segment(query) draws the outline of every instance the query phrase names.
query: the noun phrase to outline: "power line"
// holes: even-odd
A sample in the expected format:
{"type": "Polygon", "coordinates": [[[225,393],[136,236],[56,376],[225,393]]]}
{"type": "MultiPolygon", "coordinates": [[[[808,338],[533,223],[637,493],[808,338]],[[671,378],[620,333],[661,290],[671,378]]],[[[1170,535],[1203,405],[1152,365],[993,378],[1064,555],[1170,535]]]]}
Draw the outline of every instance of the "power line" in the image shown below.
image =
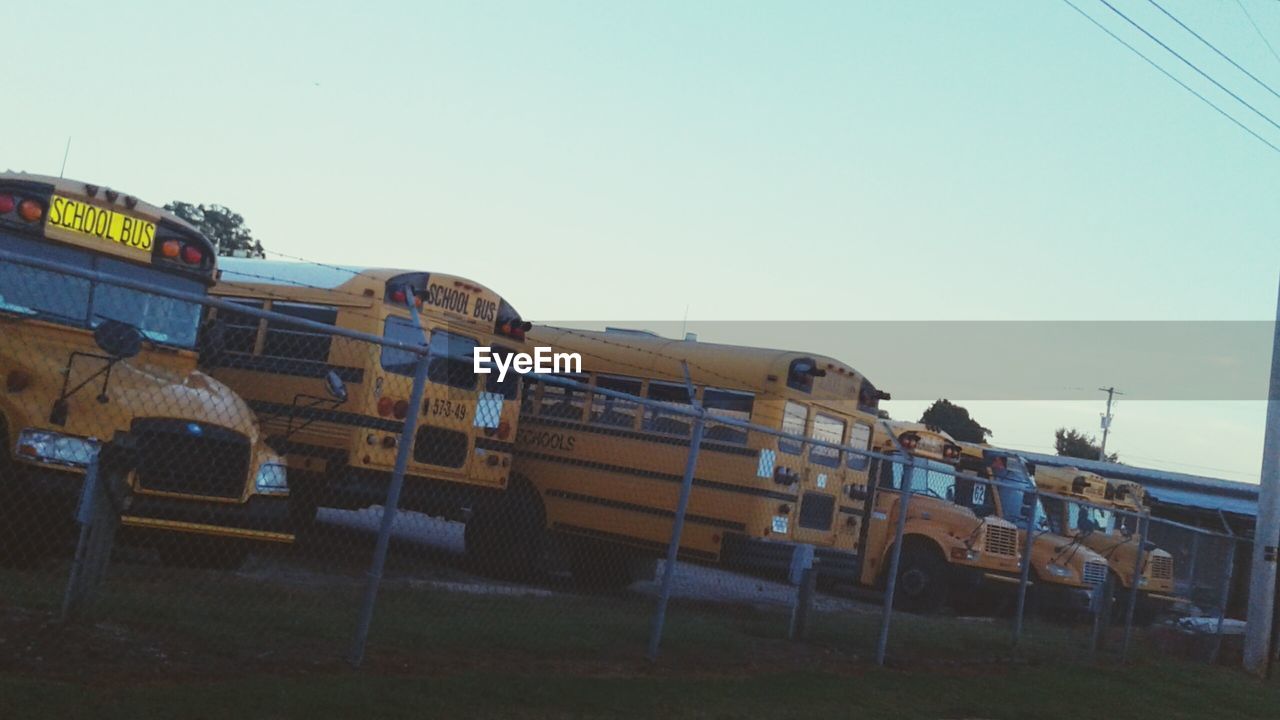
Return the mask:
{"type": "Polygon", "coordinates": [[[1135,21],[1113,6],[1106,0],[1098,0],[1105,6],[1184,63],[1203,77],[1228,94],[1280,131],[1280,125],[1275,121],[1219,82],[1135,21]]]}
{"type": "Polygon", "coordinates": [[[1280,94],[1266,83],[1232,59],[1210,42],[1163,7],[1155,0],[1147,1],[1180,26],[1195,37],[1221,57],[1267,90],[1274,96],[1280,99],[1280,94]]]}
{"type": "Polygon", "coordinates": [[[1280,148],[1263,137],[1230,114],[1166,70],[1139,50],[1124,40],[1069,0],[1061,0],[1066,4],[1112,38],[1138,56],[1158,71],[1206,104],[1241,129],[1279,154],[1280,148]]]}
{"type": "Polygon", "coordinates": [[[1260,29],[1249,12],[1243,4],[1241,0],[1236,0],[1237,4],[1240,8],[1258,35],[1262,40],[1278,63],[1280,63],[1280,56],[1260,29]]]}

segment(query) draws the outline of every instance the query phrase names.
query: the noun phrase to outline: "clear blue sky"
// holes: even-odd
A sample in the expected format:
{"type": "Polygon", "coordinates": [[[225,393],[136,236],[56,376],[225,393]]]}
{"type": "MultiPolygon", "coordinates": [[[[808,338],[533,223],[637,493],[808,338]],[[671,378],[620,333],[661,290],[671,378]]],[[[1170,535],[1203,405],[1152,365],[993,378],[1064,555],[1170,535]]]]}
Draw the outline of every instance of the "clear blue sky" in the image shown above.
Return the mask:
{"type": "MultiPolygon", "coordinates": [[[[70,0],[7,9],[0,166],[57,174],[68,135],[73,138],[66,175],[114,186],[158,203],[174,199],[225,204],[242,213],[269,250],[325,261],[441,269],[473,277],[501,291],[534,321],[661,321],[747,319],[1271,319],[1280,269],[1280,157],[1135,57],[1058,0],[991,2],[626,3],[230,2],[195,5],[70,0]]],[[[1261,449],[1261,403],[1128,404],[1119,410],[1111,448],[1148,464],[1255,480],[1261,449]]],[[[1163,5],[1275,88],[1280,88],[1280,66],[1233,0],[1160,0],[1163,5]]],[[[1084,403],[984,405],[979,417],[1005,442],[1044,447],[1058,423],[1097,428],[1098,393],[1084,403]]],[[[1280,100],[1232,69],[1143,0],[1112,1],[1280,123],[1280,100]]],[[[1095,0],[1072,0],[1279,146],[1280,132],[1180,65],[1095,0]]],[[[1242,0],[1266,35],[1280,48],[1280,2],[1242,0]]],[[[1092,389],[1109,378],[1081,376],[1063,383],[1092,389]]]]}

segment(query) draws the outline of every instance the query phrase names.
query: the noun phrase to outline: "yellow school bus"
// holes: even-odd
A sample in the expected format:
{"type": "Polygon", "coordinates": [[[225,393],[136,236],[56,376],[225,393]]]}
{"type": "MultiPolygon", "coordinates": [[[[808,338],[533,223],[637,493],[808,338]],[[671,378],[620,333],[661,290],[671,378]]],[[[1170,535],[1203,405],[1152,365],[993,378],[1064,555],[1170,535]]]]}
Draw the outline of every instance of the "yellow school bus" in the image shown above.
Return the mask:
{"type": "Polygon", "coordinates": [[[1092,549],[1088,542],[1056,532],[1045,511],[1044,499],[1032,495],[1035,484],[1023,458],[1014,453],[962,441],[961,469],[1003,483],[996,486],[971,481],[960,489],[961,503],[984,508],[1013,523],[1018,529],[1020,546],[1026,547],[1026,532],[1032,531],[1030,587],[1027,595],[1031,606],[1044,613],[1078,615],[1090,611],[1091,591],[1107,578],[1108,561],[1092,549]]]}
{"type": "MultiPolygon", "coordinates": [[[[1093,507],[1061,498],[1045,498],[1045,504],[1050,524],[1064,534],[1074,535],[1083,544],[1100,554],[1107,562],[1117,587],[1117,608],[1127,607],[1128,590],[1132,588],[1139,549],[1136,517],[1118,514],[1114,510],[1148,513],[1145,488],[1136,483],[1105,478],[1098,474],[1071,467],[1052,467],[1041,465],[1035,470],[1035,482],[1042,490],[1070,498],[1076,498],[1100,507],[1093,507]]],[[[1148,542],[1138,580],[1139,602],[1134,612],[1141,621],[1149,620],[1156,613],[1179,600],[1174,594],[1174,563],[1172,555],[1148,542]]]]}
{"type": "Polygon", "coordinates": [[[430,348],[424,404],[412,409],[408,404],[418,355],[239,313],[218,311],[211,318],[222,342],[202,359],[212,374],[246,397],[273,445],[285,454],[290,467],[291,511],[300,527],[313,520],[318,506],[358,508],[384,503],[405,419],[410,411],[420,415],[401,500],[401,507],[443,517],[459,517],[507,486],[511,463],[511,446],[518,418],[518,373],[476,375],[472,357],[475,347],[489,347],[499,356],[520,342],[528,326],[510,304],[493,291],[462,277],[416,270],[342,267],[283,261],[224,259],[214,295],[245,306],[430,348]],[[419,309],[418,325],[408,303],[419,309]]]}
{"type": "MultiPolygon", "coordinates": [[[[665,339],[645,332],[618,329],[596,332],[540,327],[530,333],[527,342],[581,355],[583,373],[573,377],[593,388],[583,392],[544,382],[526,384],[513,475],[537,490],[537,514],[553,538],[567,542],[573,571],[592,581],[622,583],[631,579],[624,571],[634,559],[660,555],[667,546],[692,430],[690,417],[596,393],[598,388],[686,406],[695,398],[708,412],[824,442],[868,449],[874,435],[879,401],[888,397],[852,367],[831,358],[807,353],[665,339]],[[695,397],[690,398],[682,363],[687,363],[695,397]]],[[[821,577],[872,585],[881,583],[892,536],[883,530],[893,522],[898,493],[869,484],[867,456],[709,421],[701,445],[679,553],[683,558],[757,571],[786,569],[796,544],[813,545],[821,577]]],[[[1001,547],[983,528],[970,537],[975,549],[963,562],[986,563],[988,557],[1008,556],[993,565],[1006,573],[1018,563],[1016,546],[1001,547]]]]}
{"type": "Polygon", "coordinates": [[[875,488],[869,502],[870,518],[863,543],[867,559],[861,580],[869,584],[889,557],[905,484],[912,492],[908,507],[895,601],[908,610],[933,611],[950,602],[964,609],[989,609],[1013,594],[1017,584],[1021,557],[1017,528],[984,503],[974,503],[974,481],[955,476],[962,459],[962,447],[944,431],[919,423],[892,421],[878,425],[871,448],[881,454],[900,457],[903,461],[871,460],[871,474],[875,488]],[[914,457],[914,464],[908,464],[902,450],[914,457]],[[903,482],[910,472],[910,483],[903,482]]]}
{"type": "Polygon", "coordinates": [[[232,565],[248,547],[239,540],[292,543],[286,513],[287,479],[281,458],[262,442],[252,412],[232,390],[196,369],[202,306],[109,283],[111,278],[198,295],[206,294],[216,268],[214,247],[192,227],[163,210],[103,186],[23,173],[0,175],[0,249],[11,258],[0,264],[0,370],[5,374],[5,390],[0,395],[0,525],[11,533],[0,544],[15,547],[40,541],[41,526],[68,520],[86,468],[103,442],[131,447],[136,468],[127,478],[132,490],[123,518],[124,526],[198,535],[207,541],[184,547],[161,541],[160,548],[177,559],[195,560],[208,548],[208,559],[232,565]],[[97,280],[21,263],[23,257],[96,274],[97,280]]]}

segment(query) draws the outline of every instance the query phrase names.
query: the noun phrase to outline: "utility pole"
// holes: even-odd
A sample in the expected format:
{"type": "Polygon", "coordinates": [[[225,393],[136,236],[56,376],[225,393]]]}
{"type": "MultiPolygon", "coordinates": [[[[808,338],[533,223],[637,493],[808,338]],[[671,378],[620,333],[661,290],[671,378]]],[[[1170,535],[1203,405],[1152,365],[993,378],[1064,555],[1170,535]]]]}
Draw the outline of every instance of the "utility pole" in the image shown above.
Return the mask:
{"type": "Polygon", "coordinates": [[[1254,536],[1243,660],[1244,669],[1262,677],[1267,670],[1276,598],[1277,554],[1280,543],[1280,297],[1278,297],[1273,343],[1257,517],[1254,536]]]}
{"type": "Polygon", "coordinates": [[[1114,396],[1125,394],[1112,387],[1099,388],[1100,391],[1107,393],[1107,399],[1106,412],[1101,418],[1102,437],[1098,460],[1102,462],[1106,462],[1106,444],[1112,417],[1112,408],[1114,396]]]}

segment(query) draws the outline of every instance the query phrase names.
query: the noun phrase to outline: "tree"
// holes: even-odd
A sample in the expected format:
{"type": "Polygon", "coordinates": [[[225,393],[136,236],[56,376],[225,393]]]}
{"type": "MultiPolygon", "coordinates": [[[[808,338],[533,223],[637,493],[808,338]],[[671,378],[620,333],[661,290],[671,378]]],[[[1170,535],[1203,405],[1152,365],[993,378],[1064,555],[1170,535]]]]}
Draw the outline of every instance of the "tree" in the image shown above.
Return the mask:
{"type": "Polygon", "coordinates": [[[245,226],[243,216],[223,206],[217,205],[194,205],[174,200],[163,207],[194,226],[215,244],[218,256],[265,257],[265,252],[260,242],[253,237],[250,230],[245,226]]]}
{"type": "Polygon", "coordinates": [[[952,403],[946,399],[939,399],[926,409],[920,418],[920,422],[930,427],[942,430],[957,440],[967,442],[982,443],[992,434],[991,430],[984,427],[971,417],[966,408],[952,403]]]}
{"type": "MultiPolygon", "coordinates": [[[[1060,428],[1055,431],[1055,448],[1059,456],[1072,457],[1091,460],[1099,460],[1101,448],[1095,441],[1095,437],[1073,429],[1060,428]]],[[[1118,462],[1118,454],[1112,453],[1106,456],[1106,462],[1118,462]]]]}

